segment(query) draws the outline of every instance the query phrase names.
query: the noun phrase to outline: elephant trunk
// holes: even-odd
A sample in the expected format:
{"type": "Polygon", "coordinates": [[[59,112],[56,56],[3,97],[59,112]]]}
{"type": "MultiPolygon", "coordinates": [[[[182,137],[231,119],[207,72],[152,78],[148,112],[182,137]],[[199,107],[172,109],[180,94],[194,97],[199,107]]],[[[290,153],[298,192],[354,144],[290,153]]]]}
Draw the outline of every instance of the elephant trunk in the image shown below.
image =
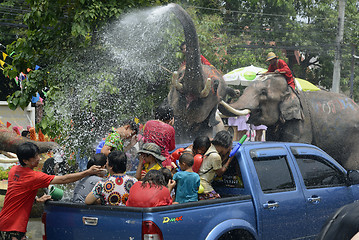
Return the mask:
{"type": "Polygon", "coordinates": [[[234,116],[243,116],[248,114],[252,111],[248,110],[250,109],[238,110],[232,107],[228,104],[222,100],[220,103],[220,104],[222,107],[223,111],[219,110],[223,113],[228,116],[228,115],[232,116],[232,113],[234,116]],[[226,112],[231,113],[231,114],[226,114],[226,112]]]}
{"type": "Polygon", "coordinates": [[[195,96],[200,97],[201,92],[204,88],[203,75],[203,71],[201,65],[200,56],[199,43],[195,27],[193,22],[191,18],[188,14],[183,8],[176,4],[170,4],[172,10],[183,26],[186,43],[186,67],[184,76],[182,81],[184,90],[184,92],[187,92],[195,96]]]}
{"type": "Polygon", "coordinates": [[[48,151],[52,149],[55,149],[59,147],[55,142],[40,142],[31,140],[24,137],[18,136],[17,134],[10,130],[6,128],[2,127],[0,127],[0,150],[4,150],[3,151],[16,153],[18,146],[23,143],[27,142],[31,142],[38,146],[40,150],[40,154],[48,151]]]}

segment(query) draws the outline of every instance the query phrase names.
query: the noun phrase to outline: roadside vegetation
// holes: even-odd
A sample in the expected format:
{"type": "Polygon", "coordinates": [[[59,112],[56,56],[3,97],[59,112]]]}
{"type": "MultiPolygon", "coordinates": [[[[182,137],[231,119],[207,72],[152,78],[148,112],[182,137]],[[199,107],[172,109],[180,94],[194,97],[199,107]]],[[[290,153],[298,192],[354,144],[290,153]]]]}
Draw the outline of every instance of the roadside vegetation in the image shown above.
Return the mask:
{"type": "MultiPolygon", "coordinates": [[[[37,91],[45,99],[44,116],[37,125],[45,134],[74,146],[89,148],[105,131],[101,126],[114,126],[118,120],[133,116],[145,120],[152,115],[153,108],[161,103],[167,95],[170,82],[170,74],[160,68],[147,74],[144,81],[142,76],[133,76],[113,64],[101,41],[101,32],[110,24],[129,12],[142,8],[165,5],[170,2],[166,0],[125,0],[121,1],[113,0],[98,1],[94,0],[5,0],[0,2],[0,42],[7,48],[0,48],[8,57],[5,62],[1,76],[0,94],[8,101],[10,109],[25,108],[37,91]],[[61,107],[68,108],[66,104],[58,105],[67,100],[70,96],[74,97],[71,105],[77,110],[69,114],[63,114],[61,107]],[[32,69],[22,83],[21,89],[14,79],[28,69],[32,69]],[[70,83],[77,87],[83,83],[85,89],[71,88],[64,88],[70,83]],[[120,103],[112,104],[111,99],[125,99],[120,103]],[[133,85],[131,81],[142,81],[142,85],[133,85]],[[81,136],[84,129],[92,135],[81,136]],[[35,66],[41,67],[34,72],[35,66]]],[[[253,0],[246,1],[230,0],[225,1],[207,0],[174,1],[181,5],[192,17],[197,29],[202,54],[215,66],[225,74],[234,69],[250,65],[266,68],[265,57],[269,51],[273,51],[286,60],[296,76],[307,80],[326,89],[331,89],[338,18],[338,1],[320,0],[316,1],[296,0],[261,1],[253,0]]],[[[352,51],[358,55],[359,29],[355,26],[359,22],[358,5],[355,1],[346,1],[344,40],[342,46],[341,91],[349,96],[352,58],[352,51]]],[[[176,29],[168,29],[168,40],[164,45],[169,55],[163,66],[172,71],[176,69],[183,58],[178,47],[183,38],[175,33],[176,29]]],[[[358,60],[356,60],[354,70],[354,101],[359,99],[359,75],[358,60]]]]}

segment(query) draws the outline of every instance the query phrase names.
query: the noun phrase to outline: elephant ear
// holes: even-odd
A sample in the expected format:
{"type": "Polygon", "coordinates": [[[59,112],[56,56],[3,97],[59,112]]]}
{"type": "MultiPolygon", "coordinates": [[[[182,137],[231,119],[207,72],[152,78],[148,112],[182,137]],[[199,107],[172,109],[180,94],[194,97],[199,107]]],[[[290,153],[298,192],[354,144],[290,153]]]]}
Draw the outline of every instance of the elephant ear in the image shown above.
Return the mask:
{"type": "Polygon", "coordinates": [[[303,110],[301,106],[300,100],[299,97],[289,85],[282,101],[279,106],[281,114],[281,120],[285,121],[292,120],[302,120],[304,119],[303,110]]]}

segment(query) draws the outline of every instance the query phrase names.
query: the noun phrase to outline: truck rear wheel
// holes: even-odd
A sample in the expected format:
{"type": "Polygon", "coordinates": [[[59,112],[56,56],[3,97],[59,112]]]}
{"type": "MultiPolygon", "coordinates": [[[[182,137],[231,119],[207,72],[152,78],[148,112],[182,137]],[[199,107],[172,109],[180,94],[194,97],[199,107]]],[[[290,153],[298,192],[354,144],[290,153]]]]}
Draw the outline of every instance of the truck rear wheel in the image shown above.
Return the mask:
{"type": "Polygon", "coordinates": [[[248,231],[240,229],[235,229],[237,230],[232,230],[228,232],[227,232],[221,236],[218,240],[254,240],[254,237],[248,231]]]}

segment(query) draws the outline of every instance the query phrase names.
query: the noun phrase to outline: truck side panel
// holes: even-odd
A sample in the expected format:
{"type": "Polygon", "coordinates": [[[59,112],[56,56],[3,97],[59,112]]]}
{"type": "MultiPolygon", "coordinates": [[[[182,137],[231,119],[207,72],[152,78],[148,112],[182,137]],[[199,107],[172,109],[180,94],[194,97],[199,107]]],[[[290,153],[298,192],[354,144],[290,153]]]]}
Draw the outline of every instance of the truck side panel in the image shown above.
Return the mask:
{"type": "MultiPolygon", "coordinates": [[[[212,200],[208,200],[195,203],[189,203],[187,208],[183,208],[188,204],[181,204],[183,207],[176,209],[172,209],[168,206],[166,211],[144,213],[144,220],[150,220],[156,223],[156,224],[161,230],[165,239],[177,240],[190,239],[206,239],[206,238],[212,230],[211,238],[207,239],[216,239],[214,236],[220,237],[223,233],[233,229],[233,224],[228,220],[242,220],[242,222],[246,222],[245,227],[251,226],[252,231],[256,231],[255,219],[255,213],[250,196],[247,196],[247,200],[232,200],[239,197],[224,199],[212,200]],[[227,221],[227,225],[222,225],[221,229],[217,229],[213,232],[216,226],[227,221]],[[227,200],[232,199],[231,202],[227,200]]],[[[235,227],[242,230],[245,225],[239,226],[239,225],[235,227]]]]}
{"type": "Polygon", "coordinates": [[[46,209],[46,233],[47,239],[55,240],[86,239],[102,239],[105,235],[107,239],[141,239],[142,223],[142,211],[128,211],[133,208],[124,207],[96,206],[85,206],[83,205],[80,207],[76,204],[51,205],[47,204],[46,209]]]}

